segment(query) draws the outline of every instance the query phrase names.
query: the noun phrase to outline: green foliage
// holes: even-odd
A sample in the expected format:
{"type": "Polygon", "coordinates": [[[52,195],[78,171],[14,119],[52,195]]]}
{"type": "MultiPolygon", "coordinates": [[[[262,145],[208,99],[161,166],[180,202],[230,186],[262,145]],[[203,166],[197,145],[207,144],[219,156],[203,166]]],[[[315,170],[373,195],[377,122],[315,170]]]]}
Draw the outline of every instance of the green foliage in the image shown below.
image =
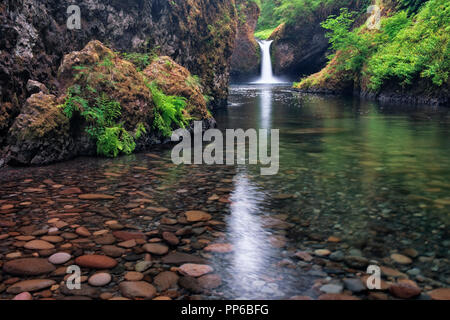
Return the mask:
{"type": "Polygon", "coordinates": [[[101,133],[96,136],[97,140],[97,153],[103,155],[107,157],[117,157],[121,151],[123,154],[130,154],[136,149],[136,144],[134,138],[120,125],[116,125],[118,126],[104,128],[101,133]]]}
{"type": "Polygon", "coordinates": [[[138,123],[135,134],[135,139],[138,140],[142,137],[142,135],[147,133],[147,131],[143,123],[138,123]]]}
{"type": "Polygon", "coordinates": [[[257,28],[257,32],[275,28],[282,23],[293,24],[297,24],[301,22],[305,22],[317,17],[321,17],[326,18],[327,13],[331,13],[332,8],[337,9],[342,7],[349,6],[356,1],[340,0],[261,0],[261,13],[257,28]]]}
{"type": "Polygon", "coordinates": [[[276,14],[275,10],[280,3],[280,1],[276,0],[261,0],[260,7],[261,11],[260,16],[258,22],[257,31],[261,31],[271,29],[275,29],[279,25],[281,20],[281,16],[277,13],[276,14]]]}
{"type": "Polygon", "coordinates": [[[417,12],[425,2],[429,1],[427,0],[400,0],[399,7],[401,9],[405,9],[409,12],[407,13],[417,13],[417,12]]]}
{"type": "MultiPolygon", "coordinates": [[[[362,69],[363,65],[371,51],[371,35],[367,33],[361,33],[359,28],[353,31],[350,31],[355,19],[357,13],[353,12],[349,12],[347,8],[342,8],[339,16],[330,16],[326,21],[321,24],[323,28],[330,31],[325,35],[329,38],[332,48],[336,51],[340,51],[338,69],[356,72],[358,72],[362,69]]],[[[331,54],[330,59],[334,58],[336,56],[331,54]]]]}
{"type": "Polygon", "coordinates": [[[158,56],[154,53],[121,53],[122,57],[126,60],[134,64],[138,70],[138,71],[142,71],[143,70],[154,61],[157,57],[158,56]]]}
{"type": "Polygon", "coordinates": [[[343,70],[352,71],[356,81],[360,78],[365,78],[369,89],[376,91],[380,90],[388,81],[392,80],[403,85],[409,85],[418,78],[428,78],[434,86],[440,86],[448,81],[450,65],[450,46],[449,42],[450,26],[450,2],[446,0],[430,0],[421,6],[417,14],[410,16],[406,10],[401,10],[389,17],[381,18],[381,30],[369,30],[364,26],[352,30],[355,17],[355,13],[349,13],[347,9],[342,9],[340,16],[330,16],[322,25],[325,29],[329,30],[328,35],[332,47],[338,54],[330,57],[337,57],[336,70],[343,70]]]}
{"type": "Polygon", "coordinates": [[[111,61],[111,57],[106,57],[104,60],[99,63],[99,66],[108,68],[109,69],[113,68],[115,66],[112,60],[111,61]]]}
{"type": "Polygon", "coordinates": [[[64,115],[65,114],[70,120],[73,116],[73,113],[77,111],[79,112],[88,108],[89,108],[88,101],[80,96],[79,97],[80,92],[80,88],[79,86],[75,86],[68,89],[67,96],[65,102],[59,107],[63,108],[64,115]]]}
{"type": "Polygon", "coordinates": [[[128,131],[124,129],[122,124],[117,122],[121,115],[121,107],[119,102],[112,100],[104,93],[94,98],[95,104],[89,104],[88,99],[82,96],[82,92],[79,86],[69,88],[64,104],[60,106],[67,117],[71,119],[75,113],[79,113],[84,118],[87,123],[86,131],[92,138],[96,140],[98,154],[108,157],[117,157],[120,153],[129,154],[135,150],[136,146],[135,139],[139,139],[146,131],[145,126],[140,123],[136,129],[135,138],[128,131]]]}
{"type": "Polygon", "coordinates": [[[176,127],[183,128],[187,125],[187,121],[184,116],[183,111],[186,106],[186,99],[182,97],[172,96],[165,95],[157,86],[156,83],[153,82],[147,85],[151,91],[155,105],[154,122],[153,127],[164,135],[164,136],[171,137],[174,124],[176,127]]]}
{"type": "Polygon", "coordinates": [[[271,28],[269,29],[261,30],[257,32],[255,32],[255,37],[261,40],[265,40],[269,38],[272,33],[274,32],[275,28],[271,28]]]}
{"type": "Polygon", "coordinates": [[[190,75],[185,81],[188,86],[192,88],[195,87],[200,87],[202,86],[201,82],[201,78],[199,76],[195,75],[190,75]]]}
{"type": "Polygon", "coordinates": [[[446,0],[429,0],[421,9],[417,15],[413,18],[414,22],[404,23],[405,14],[400,13],[384,22],[383,30],[385,33],[391,31],[390,40],[382,43],[378,50],[367,63],[368,67],[367,74],[370,78],[369,88],[378,91],[387,79],[396,78],[404,85],[411,84],[416,77],[429,78],[435,86],[440,86],[448,80],[450,65],[450,44],[449,40],[450,28],[450,2],[446,0]],[[395,32],[392,32],[392,25],[396,25],[395,32]],[[403,20],[403,25],[397,22],[403,20]]]}

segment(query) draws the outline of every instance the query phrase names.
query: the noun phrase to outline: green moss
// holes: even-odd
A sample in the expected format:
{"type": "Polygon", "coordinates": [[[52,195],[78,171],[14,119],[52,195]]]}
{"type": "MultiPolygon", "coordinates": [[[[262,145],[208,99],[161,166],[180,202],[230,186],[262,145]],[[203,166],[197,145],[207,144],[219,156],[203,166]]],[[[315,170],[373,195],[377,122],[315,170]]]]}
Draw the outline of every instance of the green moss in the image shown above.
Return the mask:
{"type": "Polygon", "coordinates": [[[134,64],[138,70],[139,71],[143,70],[155,60],[158,56],[154,53],[128,53],[124,52],[126,53],[121,53],[121,56],[126,60],[134,64]]]}

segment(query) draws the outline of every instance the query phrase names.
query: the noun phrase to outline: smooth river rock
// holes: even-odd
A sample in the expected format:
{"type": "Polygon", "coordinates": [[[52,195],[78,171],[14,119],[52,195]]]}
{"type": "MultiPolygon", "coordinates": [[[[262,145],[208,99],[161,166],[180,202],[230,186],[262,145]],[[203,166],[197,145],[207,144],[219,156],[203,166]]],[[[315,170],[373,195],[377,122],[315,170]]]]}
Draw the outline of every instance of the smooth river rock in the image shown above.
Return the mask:
{"type": "Polygon", "coordinates": [[[13,294],[18,294],[24,292],[32,292],[41,290],[50,287],[56,283],[55,281],[47,279],[36,279],[34,280],[27,280],[18,282],[11,286],[7,289],[7,292],[13,294]]]}
{"type": "Polygon", "coordinates": [[[92,286],[97,287],[101,287],[105,286],[111,282],[112,278],[112,276],[108,273],[98,273],[93,275],[89,278],[88,283],[92,286]]]}
{"type": "Polygon", "coordinates": [[[46,241],[42,240],[33,240],[28,242],[27,242],[24,247],[24,248],[32,250],[47,250],[54,249],[55,247],[54,245],[46,241]]]}
{"type": "Polygon", "coordinates": [[[207,265],[195,264],[183,264],[179,269],[179,270],[183,275],[196,278],[200,277],[209,273],[213,272],[214,270],[211,266],[207,265]]]}
{"type": "Polygon", "coordinates": [[[22,259],[18,259],[9,261],[5,263],[3,267],[3,271],[10,274],[22,276],[32,276],[46,274],[52,272],[57,268],[50,263],[46,259],[36,258],[24,258],[22,259]]]}
{"type": "Polygon", "coordinates": [[[155,277],[153,282],[157,287],[159,291],[164,291],[173,287],[178,283],[179,277],[176,273],[168,271],[164,271],[166,272],[162,272],[155,277]]]}
{"type": "Polygon", "coordinates": [[[143,246],[143,248],[146,252],[151,253],[157,255],[162,255],[166,254],[169,250],[170,249],[166,246],[161,244],[155,243],[151,243],[143,246]]]}
{"type": "Polygon", "coordinates": [[[212,216],[209,214],[205,212],[195,210],[197,211],[189,211],[185,213],[186,217],[188,222],[202,222],[207,221],[212,219],[212,216]]]}
{"type": "Polygon", "coordinates": [[[149,300],[155,297],[157,292],[156,288],[152,285],[144,281],[124,281],[119,284],[119,288],[123,296],[128,298],[135,299],[144,299],[149,300]]]}
{"type": "Polygon", "coordinates": [[[63,264],[67,262],[71,259],[71,255],[65,252],[59,252],[61,253],[56,253],[50,256],[48,260],[49,260],[49,262],[55,265],[59,265],[63,264]]]}
{"type": "Polygon", "coordinates": [[[75,263],[75,264],[84,267],[96,269],[109,269],[113,268],[117,265],[117,261],[111,258],[106,256],[96,255],[86,255],[76,258],[75,263]]]}

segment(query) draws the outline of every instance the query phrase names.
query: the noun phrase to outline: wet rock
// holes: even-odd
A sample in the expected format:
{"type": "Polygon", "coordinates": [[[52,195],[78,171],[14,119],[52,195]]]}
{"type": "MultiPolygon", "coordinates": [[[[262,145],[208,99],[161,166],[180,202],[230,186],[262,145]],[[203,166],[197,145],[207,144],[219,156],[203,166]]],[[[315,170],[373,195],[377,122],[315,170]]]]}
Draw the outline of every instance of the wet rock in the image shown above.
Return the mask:
{"type": "Polygon", "coordinates": [[[336,251],[332,253],[331,253],[329,257],[330,259],[330,260],[339,262],[343,260],[345,256],[343,252],[341,251],[336,251]]]}
{"type": "Polygon", "coordinates": [[[225,243],[223,244],[211,244],[204,248],[204,250],[208,252],[221,253],[228,253],[233,251],[233,247],[231,244],[227,244],[225,243]]]}
{"type": "Polygon", "coordinates": [[[41,290],[50,287],[56,283],[55,281],[47,279],[38,279],[34,280],[27,280],[15,283],[14,285],[10,286],[7,290],[7,292],[12,294],[16,294],[24,292],[32,292],[41,290]]]}
{"type": "Polygon", "coordinates": [[[450,288],[440,288],[427,292],[427,294],[434,300],[450,300],[450,288]]]}
{"type": "Polygon", "coordinates": [[[18,259],[6,262],[3,267],[3,271],[10,274],[22,276],[32,276],[46,274],[51,272],[57,269],[45,259],[37,258],[24,258],[22,259],[18,259]]]}
{"type": "Polygon", "coordinates": [[[115,197],[110,195],[100,194],[81,194],[83,195],[79,195],[79,199],[84,200],[111,200],[115,199],[115,197]]]}
{"type": "Polygon", "coordinates": [[[318,249],[314,251],[314,254],[321,257],[325,257],[330,255],[331,253],[331,251],[327,249],[318,249]]]}
{"type": "Polygon", "coordinates": [[[408,276],[409,275],[414,276],[420,275],[421,271],[421,270],[417,268],[413,268],[407,271],[408,276]]]}
{"type": "Polygon", "coordinates": [[[390,256],[393,261],[399,264],[405,265],[407,264],[411,264],[412,262],[412,261],[409,257],[399,254],[393,254],[390,256]]]}
{"type": "Polygon", "coordinates": [[[207,221],[213,218],[212,217],[210,214],[209,214],[203,211],[187,211],[189,212],[185,212],[186,217],[188,222],[192,223],[195,222],[207,221]]]}
{"type": "Polygon", "coordinates": [[[155,243],[151,243],[144,245],[143,248],[146,252],[158,255],[162,255],[166,254],[169,250],[170,249],[166,246],[161,244],[155,243]]]}
{"type": "Polygon", "coordinates": [[[128,298],[135,299],[142,299],[149,300],[155,297],[157,292],[154,286],[146,282],[142,281],[124,281],[119,284],[119,288],[123,296],[128,298]]]}
{"type": "Polygon", "coordinates": [[[356,278],[351,279],[347,278],[346,277],[343,281],[345,288],[355,293],[358,293],[366,290],[367,289],[363,282],[360,279],[356,278]]]}
{"type": "Polygon", "coordinates": [[[65,195],[70,195],[81,194],[82,192],[79,188],[75,187],[71,188],[69,188],[61,191],[60,194],[65,195]]]}
{"type": "Polygon", "coordinates": [[[345,264],[346,264],[350,267],[357,269],[365,269],[369,264],[369,260],[363,257],[353,256],[348,256],[344,257],[344,259],[345,264]]]}
{"type": "Polygon", "coordinates": [[[49,262],[55,265],[59,265],[63,264],[67,262],[71,259],[71,255],[67,253],[63,252],[59,252],[61,253],[56,253],[50,256],[48,260],[49,260],[49,262]]]}
{"type": "Polygon", "coordinates": [[[309,253],[302,251],[300,251],[296,253],[295,256],[304,261],[309,262],[313,260],[313,258],[309,253]]]}
{"type": "Polygon", "coordinates": [[[395,269],[384,266],[380,266],[381,274],[387,277],[400,278],[407,278],[407,275],[395,269]]]}
{"type": "Polygon", "coordinates": [[[165,291],[170,288],[173,288],[177,283],[179,279],[178,275],[176,273],[168,271],[164,271],[166,272],[162,272],[155,277],[154,279],[154,283],[157,287],[159,291],[165,291]]]}
{"type": "Polygon", "coordinates": [[[90,237],[91,235],[91,234],[88,230],[88,229],[84,227],[80,227],[78,228],[77,228],[75,232],[79,235],[83,237],[90,237]]]}
{"type": "Polygon", "coordinates": [[[412,248],[409,248],[402,251],[403,254],[412,258],[417,258],[419,254],[418,251],[412,248]]]}
{"type": "Polygon", "coordinates": [[[137,246],[137,244],[135,240],[133,239],[129,240],[116,244],[120,247],[127,248],[129,249],[137,246]]]}
{"type": "Polygon", "coordinates": [[[212,272],[215,270],[210,266],[208,265],[193,264],[183,264],[179,269],[180,273],[186,276],[197,278],[212,272]]]}
{"type": "Polygon", "coordinates": [[[397,282],[399,283],[392,284],[389,289],[392,295],[393,295],[398,298],[407,299],[412,298],[417,296],[421,294],[421,289],[411,282],[397,282]]]}
{"type": "Polygon", "coordinates": [[[174,252],[176,253],[171,253],[166,256],[162,258],[162,262],[166,264],[172,264],[179,265],[187,263],[201,264],[205,264],[206,260],[200,257],[194,255],[178,252],[174,252]]]}
{"type": "Polygon", "coordinates": [[[110,245],[106,245],[102,247],[102,251],[108,256],[115,258],[121,257],[121,256],[125,254],[126,250],[125,249],[110,245]]]}
{"type": "Polygon", "coordinates": [[[198,279],[191,277],[181,277],[179,280],[178,284],[183,288],[193,293],[199,293],[203,292],[203,289],[198,282],[198,279]]]}
{"type": "Polygon", "coordinates": [[[313,300],[314,299],[308,296],[291,296],[293,297],[289,298],[289,300],[307,301],[313,300]]]}
{"type": "Polygon", "coordinates": [[[170,244],[170,245],[174,245],[174,246],[178,245],[180,241],[177,236],[173,233],[169,232],[163,232],[162,236],[164,240],[170,244]]]}
{"type": "Polygon", "coordinates": [[[19,294],[14,297],[13,300],[25,301],[29,300],[33,300],[33,299],[32,295],[28,292],[23,292],[19,294]]]}
{"type": "Polygon", "coordinates": [[[111,258],[106,256],[96,255],[85,255],[79,257],[75,259],[75,264],[80,265],[78,266],[96,269],[111,269],[113,268],[117,265],[117,261],[111,258]]]}
{"type": "Polygon", "coordinates": [[[27,242],[24,247],[27,249],[34,250],[45,250],[54,249],[55,247],[54,245],[46,241],[42,240],[33,240],[28,242],[27,242]]]}
{"type": "Polygon", "coordinates": [[[114,231],[113,233],[114,237],[122,241],[135,240],[141,239],[145,241],[146,237],[144,234],[136,232],[118,231],[114,231]]]}
{"type": "Polygon", "coordinates": [[[360,300],[360,299],[354,296],[343,294],[324,294],[320,296],[319,296],[318,300],[360,300]]]}
{"type": "Polygon", "coordinates": [[[87,297],[96,298],[99,296],[100,292],[98,289],[93,287],[86,284],[81,284],[81,288],[79,289],[69,289],[66,284],[65,284],[61,286],[60,291],[63,294],[67,296],[74,296],[73,300],[77,300],[74,298],[79,296],[83,297],[87,297]]]}
{"type": "Polygon", "coordinates": [[[97,244],[104,245],[111,245],[115,243],[116,242],[116,238],[111,234],[107,234],[107,235],[97,238],[94,240],[97,244]]]}
{"type": "Polygon", "coordinates": [[[125,274],[124,279],[128,281],[140,281],[144,278],[144,274],[143,274],[140,272],[136,272],[130,271],[125,274]]]}
{"type": "Polygon", "coordinates": [[[331,294],[338,294],[342,292],[343,290],[343,286],[340,284],[327,284],[320,287],[320,291],[324,293],[331,294]]]}
{"type": "Polygon", "coordinates": [[[152,262],[150,261],[141,261],[136,264],[135,269],[138,272],[144,272],[149,269],[152,265],[152,262]]]}
{"type": "Polygon", "coordinates": [[[101,287],[105,286],[111,282],[112,278],[110,274],[108,273],[98,273],[91,276],[88,281],[89,284],[94,287],[101,287]]]}
{"type": "Polygon", "coordinates": [[[221,286],[222,284],[222,280],[220,276],[216,274],[208,274],[198,278],[198,284],[201,288],[209,290],[217,288],[221,286]]]}

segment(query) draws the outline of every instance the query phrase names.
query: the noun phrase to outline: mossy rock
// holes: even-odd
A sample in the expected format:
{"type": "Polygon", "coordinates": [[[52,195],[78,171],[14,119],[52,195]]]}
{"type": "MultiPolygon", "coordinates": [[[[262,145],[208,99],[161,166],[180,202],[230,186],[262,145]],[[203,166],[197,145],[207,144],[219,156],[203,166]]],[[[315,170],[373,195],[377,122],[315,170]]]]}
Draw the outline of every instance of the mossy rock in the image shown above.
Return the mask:
{"type": "MultiPolygon", "coordinates": [[[[59,75],[58,79],[62,85],[61,95],[58,100],[61,104],[66,97],[67,89],[77,85],[82,89],[83,96],[90,96],[94,97],[103,92],[111,99],[119,102],[122,108],[122,116],[121,120],[126,128],[133,131],[139,123],[145,124],[150,129],[153,118],[153,111],[154,105],[150,91],[146,85],[144,77],[136,68],[132,63],[120,58],[118,55],[98,41],[90,41],[83,50],[71,53],[65,56],[63,61],[59,69],[59,75]]],[[[92,99],[89,103],[96,103],[92,99]]]]}
{"type": "Polygon", "coordinates": [[[70,153],[71,146],[73,143],[69,133],[69,121],[58,106],[55,96],[40,92],[28,98],[19,115],[15,120],[9,132],[9,141],[13,162],[21,164],[43,164],[65,159],[70,153]]]}
{"type": "Polygon", "coordinates": [[[187,102],[187,106],[186,110],[189,116],[198,120],[210,118],[205,99],[203,95],[203,89],[199,79],[191,74],[187,69],[181,66],[169,57],[163,56],[156,59],[144,70],[144,74],[149,81],[154,81],[158,86],[166,95],[175,96],[180,96],[186,98],[187,102]]]}

